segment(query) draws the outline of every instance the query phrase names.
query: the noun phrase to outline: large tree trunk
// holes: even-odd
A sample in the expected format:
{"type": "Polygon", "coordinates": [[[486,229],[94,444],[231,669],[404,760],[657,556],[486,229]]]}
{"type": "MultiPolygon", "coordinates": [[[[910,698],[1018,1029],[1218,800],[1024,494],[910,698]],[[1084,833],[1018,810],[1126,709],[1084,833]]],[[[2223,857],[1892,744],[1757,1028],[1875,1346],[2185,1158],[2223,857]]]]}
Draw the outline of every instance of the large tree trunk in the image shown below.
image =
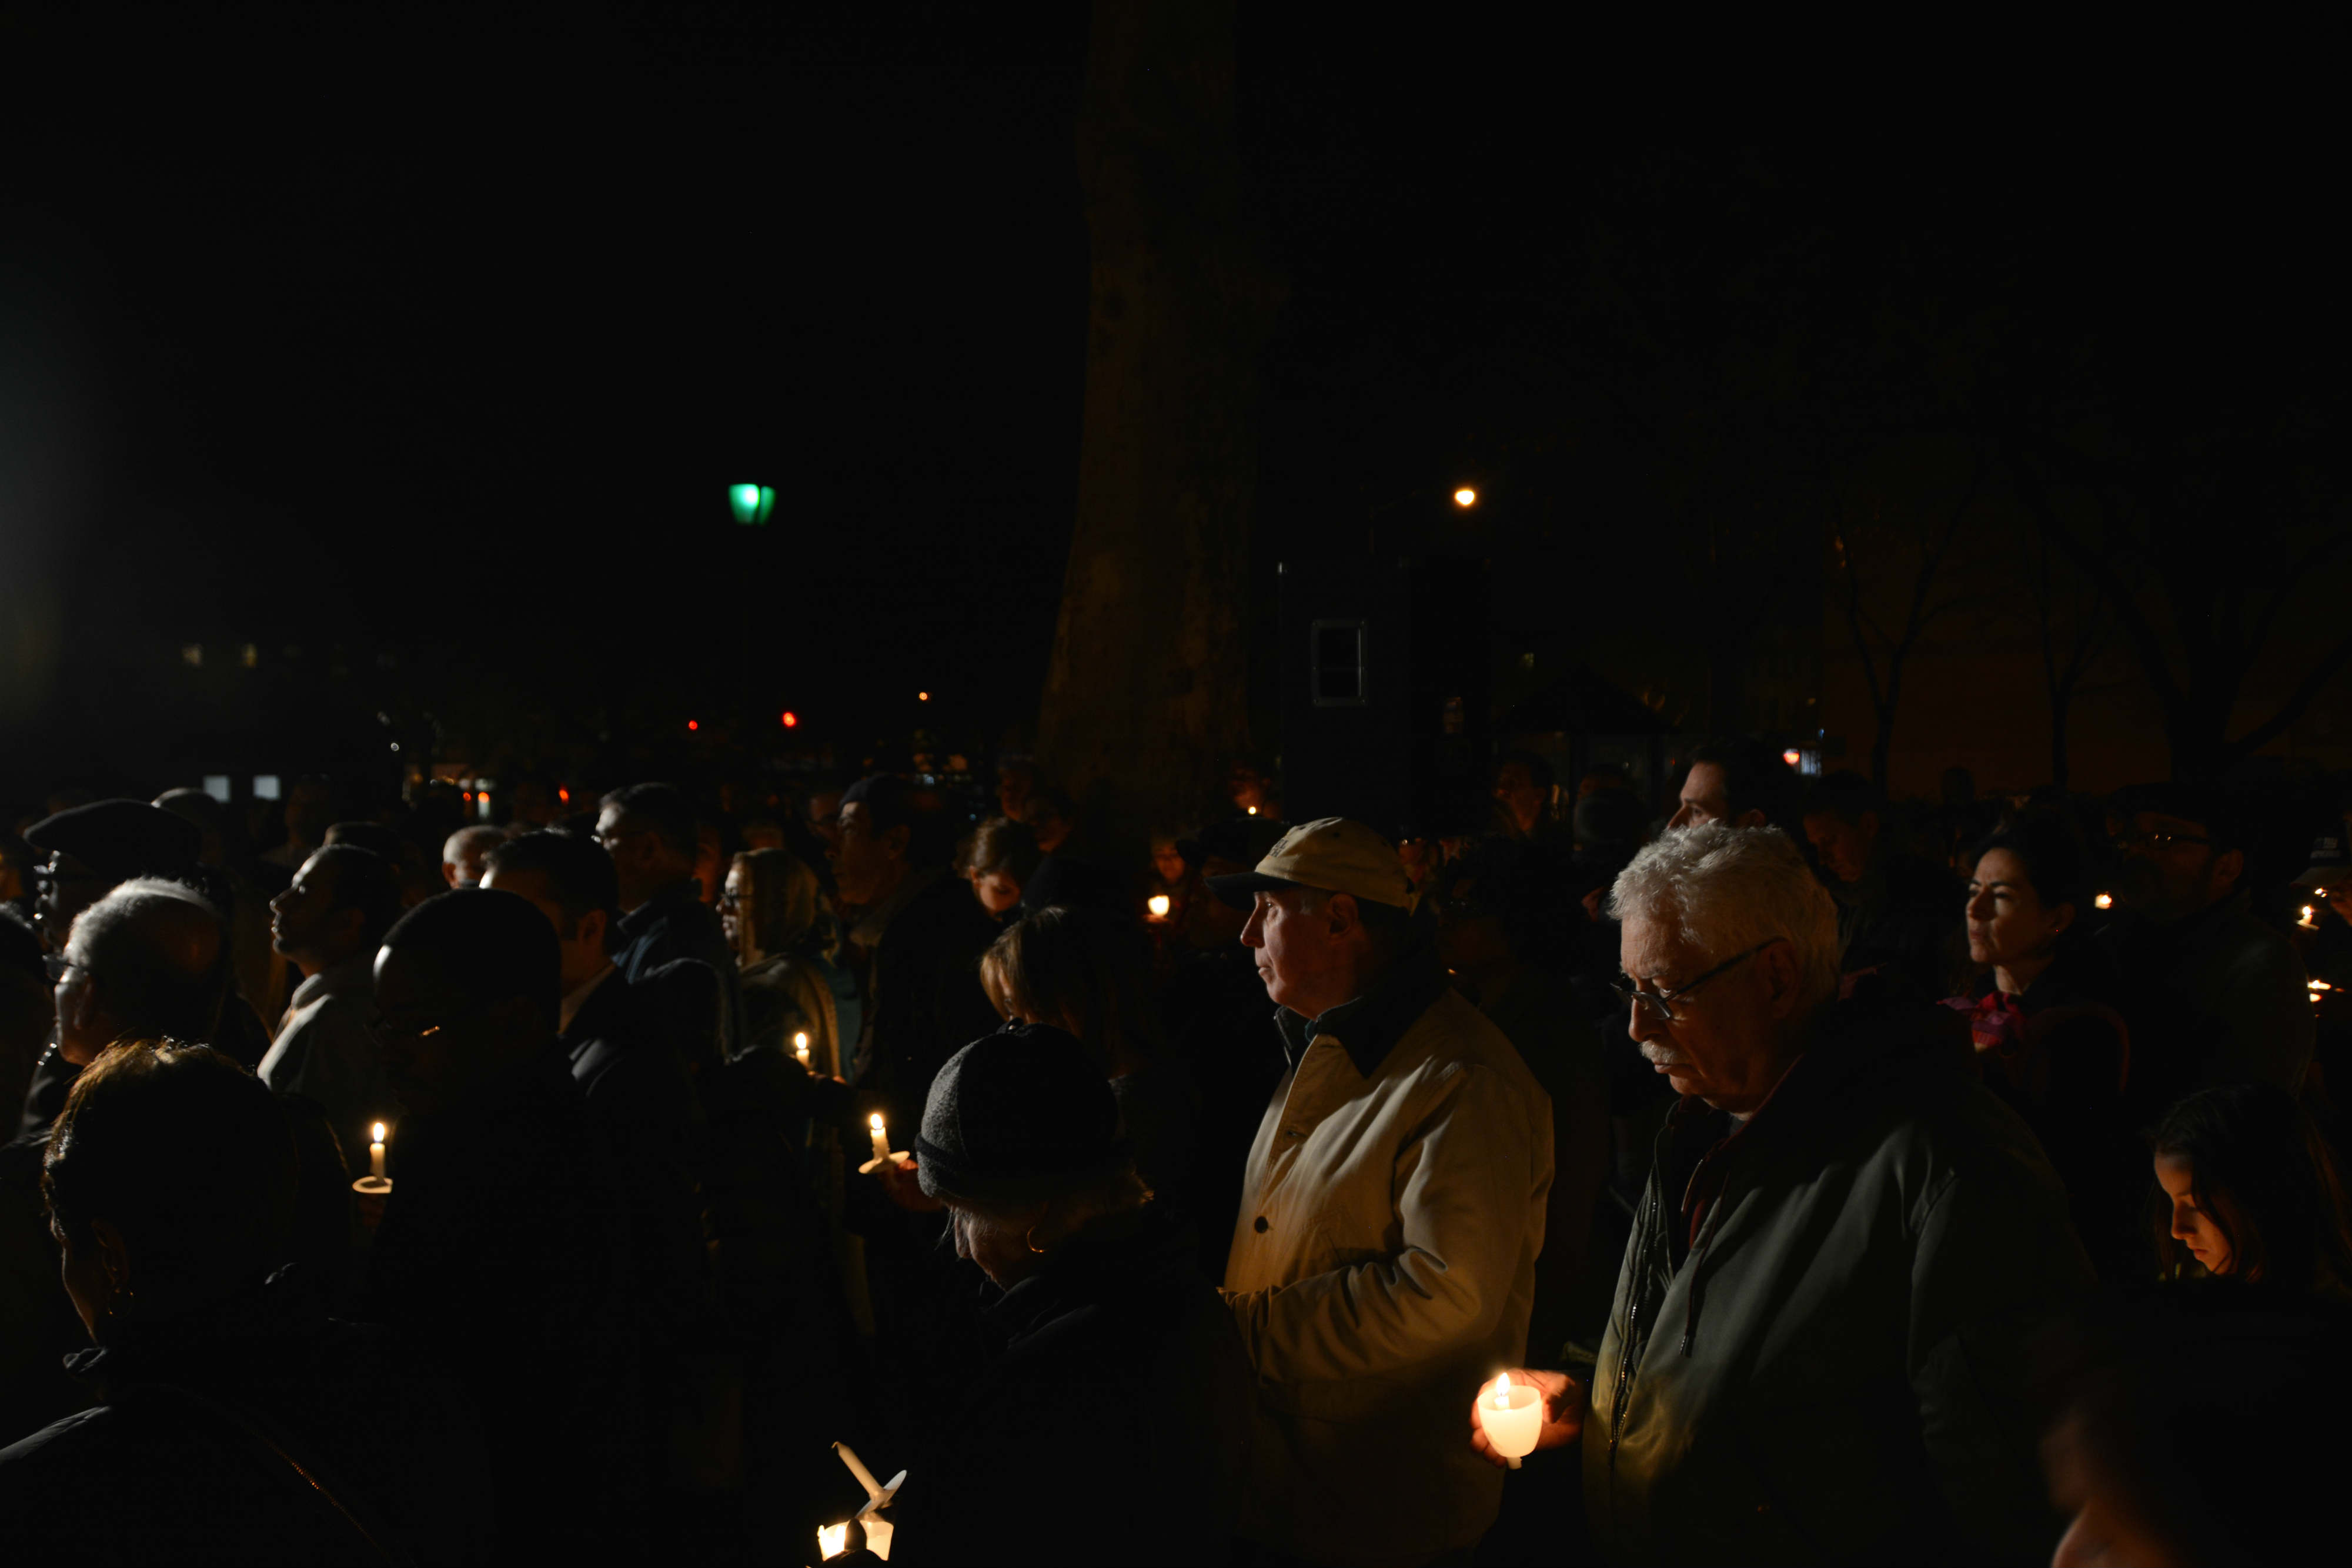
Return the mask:
{"type": "Polygon", "coordinates": [[[1196,821],[1224,765],[1247,745],[1246,641],[1248,515],[1255,472],[1255,361],[1272,297],[1242,222],[1234,124],[1234,13],[1227,0],[1098,0],[1076,136],[1091,245],[1092,286],[1077,513],[1036,737],[1040,764],[1080,800],[1083,840],[1098,854],[1138,854],[1143,828],[1196,821]]]}

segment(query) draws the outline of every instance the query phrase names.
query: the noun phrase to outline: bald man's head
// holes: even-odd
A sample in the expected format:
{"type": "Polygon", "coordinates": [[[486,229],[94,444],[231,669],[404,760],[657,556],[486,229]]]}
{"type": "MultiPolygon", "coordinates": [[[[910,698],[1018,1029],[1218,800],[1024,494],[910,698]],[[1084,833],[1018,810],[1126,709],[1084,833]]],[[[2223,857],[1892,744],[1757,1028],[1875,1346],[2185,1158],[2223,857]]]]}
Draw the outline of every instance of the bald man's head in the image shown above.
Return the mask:
{"type": "Polygon", "coordinates": [[[225,925],[218,912],[203,895],[181,883],[138,878],[120,884],[78,916],[65,947],[66,969],[55,988],[61,1052],[70,1062],[85,1063],[117,1039],[165,1037],[191,1043],[210,1043],[230,988],[225,925]]]}

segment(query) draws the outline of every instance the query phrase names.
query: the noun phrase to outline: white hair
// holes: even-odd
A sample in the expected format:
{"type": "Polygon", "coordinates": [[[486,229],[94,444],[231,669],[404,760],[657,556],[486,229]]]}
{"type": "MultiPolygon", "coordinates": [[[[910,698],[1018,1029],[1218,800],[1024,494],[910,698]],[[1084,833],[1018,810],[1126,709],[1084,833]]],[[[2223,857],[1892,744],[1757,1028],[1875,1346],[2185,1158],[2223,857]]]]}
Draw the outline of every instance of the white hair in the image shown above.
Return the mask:
{"type": "Polygon", "coordinates": [[[1678,939],[1717,963],[1776,938],[1792,945],[1808,1002],[1824,1004],[1838,992],[1841,957],[1835,903],[1789,838],[1778,828],[1709,824],[1668,831],[1640,852],[1614,881],[1610,910],[1617,920],[1638,919],[1666,925],[1678,939]]]}

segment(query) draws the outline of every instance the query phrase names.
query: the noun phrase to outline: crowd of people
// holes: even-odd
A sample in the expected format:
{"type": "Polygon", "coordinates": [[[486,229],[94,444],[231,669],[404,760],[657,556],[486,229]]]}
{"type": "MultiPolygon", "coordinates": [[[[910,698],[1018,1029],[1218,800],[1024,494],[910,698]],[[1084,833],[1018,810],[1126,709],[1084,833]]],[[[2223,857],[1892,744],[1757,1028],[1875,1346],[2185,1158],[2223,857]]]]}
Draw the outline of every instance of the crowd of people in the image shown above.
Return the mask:
{"type": "Polygon", "coordinates": [[[1931,812],[1888,801],[1856,774],[1801,779],[1775,749],[1736,737],[1697,748],[1663,808],[1622,772],[1504,753],[1483,824],[1288,821],[1274,770],[1237,765],[1227,808],[1128,844],[1024,762],[1007,759],[986,800],[897,773],[773,791],[531,787],[485,822],[443,789],[378,802],[322,777],[250,813],[194,789],[21,810],[0,839],[0,1101],[23,1111],[0,1160],[0,1507],[26,1552],[61,1562],[510,1560],[568,1551],[814,1564],[822,1551],[901,1563],[2255,1562],[2284,1556],[2323,1517],[2347,1374],[2352,1254],[2327,1080],[2352,976],[2352,824],[2324,821],[2302,872],[2272,876],[2253,850],[2265,803],[2218,788],[2168,783],[2094,799],[2054,789],[1931,812]],[[1539,1396],[1525,1440],[1501,1435],[1498,1375],[1539,1396]]]}

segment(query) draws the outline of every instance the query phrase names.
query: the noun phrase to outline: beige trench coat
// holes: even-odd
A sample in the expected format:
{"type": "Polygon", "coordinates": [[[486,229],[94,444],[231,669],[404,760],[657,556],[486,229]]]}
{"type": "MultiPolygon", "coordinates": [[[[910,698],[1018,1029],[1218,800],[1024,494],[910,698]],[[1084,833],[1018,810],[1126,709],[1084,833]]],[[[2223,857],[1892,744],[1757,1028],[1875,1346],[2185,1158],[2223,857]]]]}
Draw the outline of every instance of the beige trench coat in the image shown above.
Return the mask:
{"type": "Polygon", "coordinates": [[[1549,1102],[1503,1033],[1449,988],[1406,1029],[1367,1078],[1337,1038],[1317,1034],[1277,1087],[1251,1152],[1225,1281],[1227,1299],[1257,1375],[1261,1403],[1242,1525],[1247,1538],[1309,1560],[1339,1563],[1408,1563],[1475,1544],[1495,1521],[1503,1475],[1470,1449],[1468,1408],[1480,1383],[1523,1359],[1553,1165],[1549,1102]]]}

